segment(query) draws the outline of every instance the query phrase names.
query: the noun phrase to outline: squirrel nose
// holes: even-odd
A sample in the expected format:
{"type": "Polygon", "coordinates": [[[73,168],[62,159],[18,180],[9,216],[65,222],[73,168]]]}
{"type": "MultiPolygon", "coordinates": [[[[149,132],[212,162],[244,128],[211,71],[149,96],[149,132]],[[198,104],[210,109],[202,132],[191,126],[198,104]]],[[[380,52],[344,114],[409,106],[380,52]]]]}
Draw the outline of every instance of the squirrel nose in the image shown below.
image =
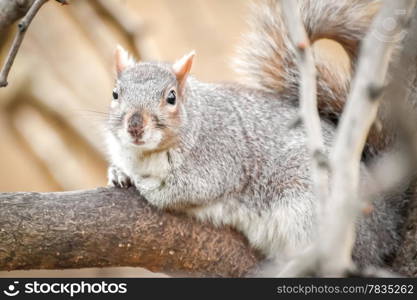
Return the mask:
{"type": "Polygon", "coordinates": [[[143,134],[143,120],[142,115],[138,112],[133,113],[128,119],[127,123],[128,127],[127,130],[130,135],[135,138],[141,138],[141,137],[143,134]]]}

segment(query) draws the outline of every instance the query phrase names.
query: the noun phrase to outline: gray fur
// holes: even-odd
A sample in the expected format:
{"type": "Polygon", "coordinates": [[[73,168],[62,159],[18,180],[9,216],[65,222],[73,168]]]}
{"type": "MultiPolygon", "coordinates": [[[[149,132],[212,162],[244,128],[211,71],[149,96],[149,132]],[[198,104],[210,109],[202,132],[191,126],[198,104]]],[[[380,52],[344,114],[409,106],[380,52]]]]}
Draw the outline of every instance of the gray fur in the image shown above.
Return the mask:
{"type": "MultiPolygon", "coordinates": [[[[309,173],[309,159],[305,143],[305,135],[302,128],[291,129],[287,127],[297,115],[298,109],[291,99],[284,99],[279,95],[238,85],[212,84],[202,83],[190,77],[187,84],[182,114],[183,122],[178,130],[181,141],[177,148],[169,149],[169,171],[159,187],[151,190],[139,189],[146,199],[157,207],[183,210],[201,219],[206,219],[218,225],[232,225],[246,234],[253,245],[261,250],[270,258],[287,257],[295,254],[298,249],[308,246],[312,239],[313,215],[315,202],[312,194],[309,173]]],[[[144,106],[151,111],[157,112],[160,95],[172,76],[166,66],[139,63],[125,72],[119,80],[120,101],[125,103],[126,107],[144,106]],[[144,74],[151,68],[154,76],[145,81],[136,74],[144,74]]],[[[333,127],[329,123],[322,121],[328,142],[332,138],[333,127]]],[[[140,181],[132,170],[121,169],[133,182],[140,181]]],[[[120,127],[110,122],[111,129],[109,133],[113,135],[120,127]]],[[[140,150],[135,155],[140,156],[140,150]]]]}
{"type": "MultiPolygon", "coordinates": [[[[178,143],[169,149],[147,156],[142,149],[128,143],[124,137],[124,117],[130,110],[147,111],[164,122],[160,106],[160,102],[167,88],[173,85],[178,87],[171,65],[159,63],[137,63],[121,73],[115,86],[120,98],[112,106],[108,127],[108,143],[110,164],[109,181],[122,185],[130,180],[150,203],[162,209],[171,209],[183,211],[202,220],[208,220],[217,225],[230,225],[243,232],[253,246],[261,250],[268,258],[279,262],[287,260],[310,245],[314,240],[313,233],[317,200],[313,197],[309,168],[309,158],[303,128],[289,129],[289,124],[298,116],[297,95],[291,86],[296,86],[296,75],[289,65],[284,67],[285,72],[283,84],[287,89],[282,90],[274,88],[274,83],[281,79],[259,71],[263,63],[272,59],[264,43],[273,41],[261,30],[257,39],[262,41],[257,51],[265,51],[247,64],[252,81],[258,88],[252,88],[237,84],[219,84],[203,83],[189,76],[182,96],[178,95],[179,124],[161,124],[171,128],[178,138],[178,143]],[[271,82],[270,87],[263,82],[271,82]]],[[[399,240],[398,227],[400,216],[401,191],[393,195],[374,195],[376,208],[369,217],[363,218],[358,222],[358,236],[354,256],[359,265],[381,264],[384,256],[390,254],[399,240]],[[376,201],[382,198],[389,201],[376,201]]],[[[331,143],[335,129],[333,124],[324,119],[321,123],[327,149],[331,143]]],[[[278,13],[268,4],[262,8],[274,22],[280,22],[278,13]]],[[[312,30],[325,30],[317,24],[320,18],[306,20],[312,30]]],[[[373,183],[363,164],[363,181],[365,186],[373,183]]],[[[331,8],[314,6],[313,12],[323,14],[331,8]]],[[[347,16],[332,16],[333,23],[347,16]]],[[[248,48],[246,59],[255,54],[248,48]]],[[[329,5],[342,5],[335,1],[325,2],[329,5]]],[[[332,94],[332,87],[327,87],[323,90],[332,94]]],[[[351,27],[342,29],[348,33],[351,27]]],[[[279,51],[290,51],[279,47],[279,51]]],[[[344,19],[339,26],[345,26],[344,19]]],[[[274,31],[277,36],[283,33],[274,31]]],[[[282,52],[283,56],[292,54],[282,52]]]]}

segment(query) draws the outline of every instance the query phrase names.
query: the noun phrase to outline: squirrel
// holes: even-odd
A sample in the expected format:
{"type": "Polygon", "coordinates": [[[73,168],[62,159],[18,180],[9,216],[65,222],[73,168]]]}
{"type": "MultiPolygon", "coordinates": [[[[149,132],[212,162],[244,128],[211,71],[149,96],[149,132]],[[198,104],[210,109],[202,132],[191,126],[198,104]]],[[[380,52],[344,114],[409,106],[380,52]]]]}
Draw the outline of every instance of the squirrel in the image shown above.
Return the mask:
{"type": "MultiPolygon", "coordinates": [[[[251,29],[240,51],[239,70],[245,74],[247,83],[203,83],[189,74],[196,54],[192,52],[173,63],[151,62],[135,62],[124,49],[118,46],[115,57],[117,78],[110,107],[106,138],[110,165],[108,172],[109,184],[118,187],[134,186],[149,203],[158,208],[184,212],[203,221],[208,221],[216,225],[230,225],[245,235],[251,246],[261,251],[266,258],[279,262],[285,262],[314,242],[315,212],[318,201],[313,194],[310,173],[310,159],[302,126],[289,129],[289,124],[298,116],[298,73],[295,62],[295,54],[281,17],[278,0],[265,0],[253,7],[251,29]]],[[[297,1],[311,43],[321,38],[334,39],[344,47],[354,65],[360,42],[364,37],[377,9],[377,1],[341,0],[297,1]]],[[[379,196],[370,215],[359,217],[353,259],[359,266],[380,265],[392,254],[401,239],[399,229],[402,224],[402,211],[405,188],[401,187],[398,192],[379,196]]],[[[328,150],[333,138],[337,122],[348,92],[350,77],[337,74],[327,63],[317,61],[318,102],[325,145],[328,150]]],[[[367,184],[366,165],[362,162],[363,178],[367,184]]]]}

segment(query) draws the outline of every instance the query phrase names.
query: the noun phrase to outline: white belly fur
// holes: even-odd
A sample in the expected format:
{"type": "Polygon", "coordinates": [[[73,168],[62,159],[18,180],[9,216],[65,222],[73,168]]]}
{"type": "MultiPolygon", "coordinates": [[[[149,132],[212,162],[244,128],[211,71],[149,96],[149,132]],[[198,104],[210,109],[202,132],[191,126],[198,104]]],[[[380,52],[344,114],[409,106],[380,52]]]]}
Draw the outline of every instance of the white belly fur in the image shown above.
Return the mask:
{"type": "Polygon", "coordinates": [[[165,151],[150,154],[144,157],[138,147],[131,145],[125,145],[122,147],[119,142],[115,141],[115,137],[111,135],[108,139],[108,145],[109,155],[112,159],[112,163],[123,171],[125,174],[133,179],[138,176],[143,177],[143,176],[161,179],[161,180],[165,178],[169,170],[169,166],[167,152],[165,151]]]}

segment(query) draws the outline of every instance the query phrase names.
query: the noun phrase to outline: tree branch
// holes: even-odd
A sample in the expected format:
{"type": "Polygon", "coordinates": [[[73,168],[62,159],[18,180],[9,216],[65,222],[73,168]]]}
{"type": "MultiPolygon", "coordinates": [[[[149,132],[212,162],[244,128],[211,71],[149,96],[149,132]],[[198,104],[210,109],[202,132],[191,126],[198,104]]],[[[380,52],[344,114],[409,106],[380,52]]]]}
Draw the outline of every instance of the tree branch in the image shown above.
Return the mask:
{"type": "Polygon", "coordinates": [[[133,188],[126,190],[111,188],[100,188],[93,190],[50,193],[0,193],[0,270],[37,269],[50,269],[96,267],[124,266],[143,267],[149,270],[187,276],[242,276],[252,269],[261,257],[250,248],[243,236],[228,228],[215,228],[211,225],[200,223],[186,216],[159,211],[150,206],[133,188]]]}
{"type": "Polygon", "coordinates": [[[30,8],[22,20],[18,23],[18,31],[13,41],[13,43],[8,53],[3,67],[0,73],[0,87],[5,87],[8,85],[7,78],[12,65],[22,42],[25,34],[29,25],[40,8],[44,3],[49,0],[35,0],[35,1],[30,8]]]}
{"type": "MultiPolygon", "coordinates": [[[[324,145],[317,103],[317,95],[316,68],[310,44],[296,1],[290,0],[283,0],[280,2],[283,20],[285,21],[289,36],[293,44],[296,51],[296,59],[300,76],[300,116],[306,132],[307,138],[307,144],[311,157],[311,173],[315,197],[319,202],[316,212],[316,218],[321,220],[324,215],[323,208],[328,195],[328,160],[324,150],[324,145]]],[[[298,258],[287,265],[280,271],[280,276],[299,274],[308,269],[314,267],[314,260],[311,259],[311,253],[316,250],[312,248],[310,249],[303,249],[298,258]]],[[[316,234],[318,234],[319,228],[317,225],[316,234]]]]}
{"type": "Polygon", "coordinates": [[[355,226],[355,220],[362,207],[361,199],[358,194],[359,176],[361,156],[370,127],[374,123],[379,104],[379,100],[385,83],[387,71],[392,52],[398,41],[397,36],[406,26],[415,1],[403,0],[395,1],[385,0],[383,5],[363,43],[358,63],[357,71],[352,84],[352,88],[336,134],[335,142],[330,157],[330,163],[332,172],[331,189],[330,197],[326,209],[326,217],[323,222],[325,230],[319,235],[320,245],[319,261],[321,272],[328,275],[342,276],[351,266],[351,254],[354,242],[355,226]],[[385,25],[388,18],[398,25],[393,28],[385,25]]]}
{"type": "Polygon", "coordinates": [[[0,0],[0,33],[4,29],[8,27],[18,19],[24,16],[35,0],[22,0],[18,1],[0,0]]]}
{"type": "MultiPolygon", "coordinates": [[[[358,193],[359,175],[361,156],[369,130],[375,119],[383,86],[392,52],[397,43],[399,34],[405,27],[415,2],[405,0],[395,1],[386,0],[365,39],[361,51],[356,74],[348,100],[337,131],[334,145],[330,152],[331,188],[330,195],[324,206],[324,211],[320,220],[317,242],[314,248],[305,250],[299,257],[291,262],[281,271],[280,276],[304,276],[308,274],[318,274],[322,276],[346,276],[352,269],[351,255],[354,241],[355,227],[355,221],[362,207],[361,198],[358,193]],[[388,19],[396,24],[395,29],[385,25],[388,19]]],[[[287,11],[287,15],[295,19],[294,11],[287,11]]],[[[282,4],[286,4],[285,0],[282,4]]]]}
{"type": "MultiPolygon", "coordinates": [[[[323,137],[317,103],[317,94],[316,69],[310,43],[299,12],[296,1],[290,0],[281,0],[282,15],[286,25],[290,37],[296,50],[296,58],[300,76],[300,113],[307,137],[307,146],[311,155],[312,177],[316,197],[323,205],[328,193],[328,169],[327,158],[325,155],[323,137]]],[[[316,214],[320,216],[322,213],[320,208],[321,204],[316,214]]]]}

